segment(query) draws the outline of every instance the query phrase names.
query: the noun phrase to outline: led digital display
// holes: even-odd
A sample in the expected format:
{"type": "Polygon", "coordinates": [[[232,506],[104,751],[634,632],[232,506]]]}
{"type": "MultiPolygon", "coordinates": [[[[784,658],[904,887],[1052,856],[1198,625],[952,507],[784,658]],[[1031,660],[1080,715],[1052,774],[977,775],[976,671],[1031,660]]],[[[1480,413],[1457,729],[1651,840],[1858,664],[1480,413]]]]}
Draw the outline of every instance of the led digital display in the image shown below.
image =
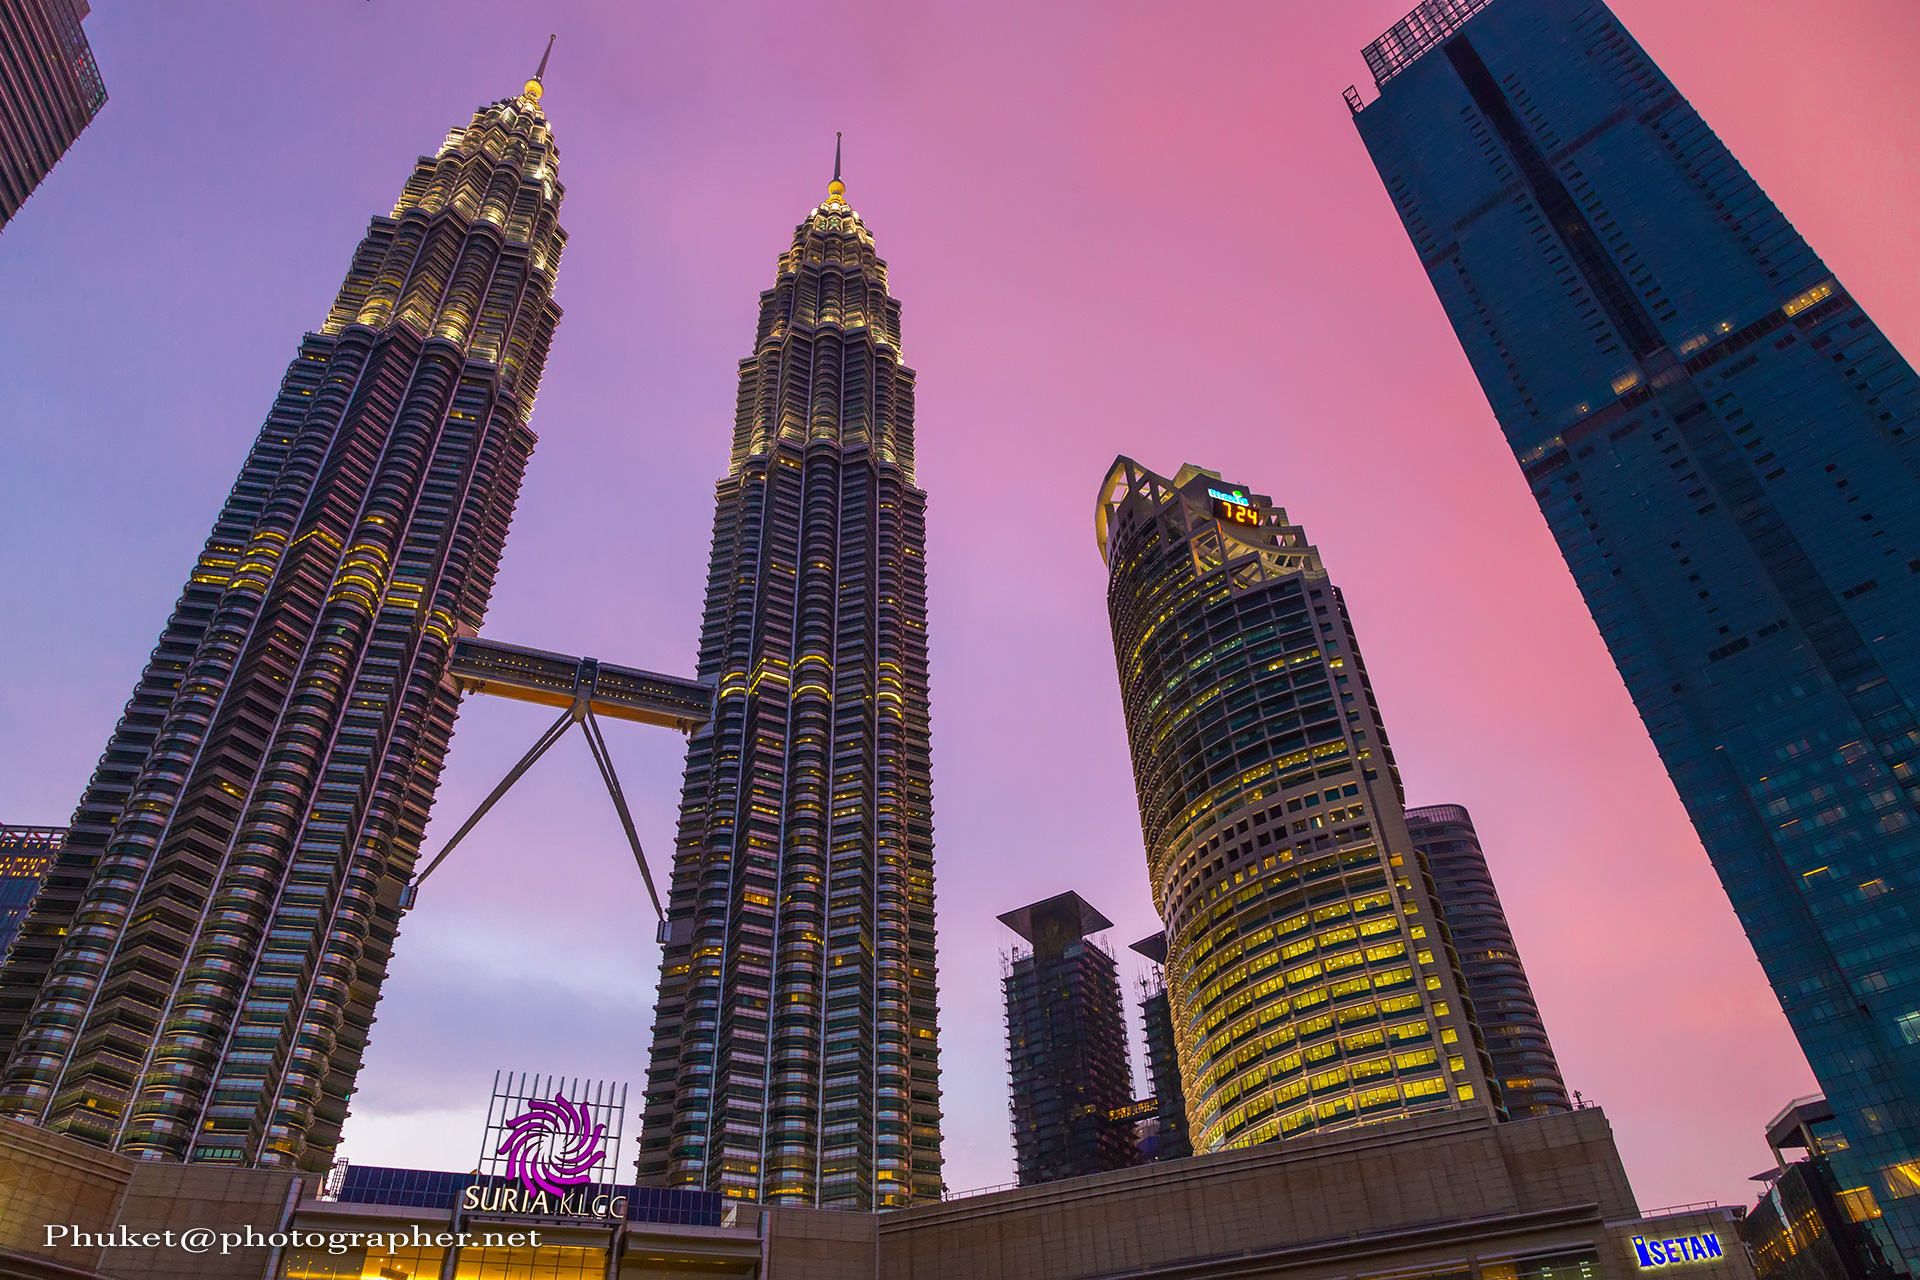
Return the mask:
{"type": "Polygon", "coordinates": [[[1248,525],[1259,525],[1259,517],[1256,511],[1249,505],[1215,496],[1213,503],[1213,513],[1215,517],[1229,523],[1248,525]]]}

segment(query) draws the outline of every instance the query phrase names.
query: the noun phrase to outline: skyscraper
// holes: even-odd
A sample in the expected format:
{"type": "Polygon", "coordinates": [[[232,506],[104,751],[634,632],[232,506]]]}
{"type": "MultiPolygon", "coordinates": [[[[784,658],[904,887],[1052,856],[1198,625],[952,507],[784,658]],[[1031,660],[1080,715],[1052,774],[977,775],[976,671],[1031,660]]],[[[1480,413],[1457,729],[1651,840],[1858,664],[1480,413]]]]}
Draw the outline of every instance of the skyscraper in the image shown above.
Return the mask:
{"type": "Polygon", "coordinates": [[[742,361],[729,471],[720,481],[697,674],[718,686],[715,720],[692,736],[687,760],[638,1167],[642,1182],[701,1188],[774,1204],[875,1208],[940,1198],[939,1100],[925,587],[925,494],[914,484],[913,373],[900,363],[900,311],[866,225],[846,201],[837,166],[826,200],[801,221],[760,304],[754,354],[742,361]]]}
{"type": "Polygon", "coordinates": [[[86,0],[0,0],[0,228],[4,227],[105,104],[108,96],[80,23],[90,10],[86,0]]]}
{"type": "Polygon", "coordinates": [[[1401,786],[1343,597],[1304,535],[1271,500],[1188,464],[1171,481],[1122,456],[1100,486],[1095,533],[1109,569],[1109,609],[1154,901],[1167,930],[1166,973],[1192,1146],[1200,1153],[1437,1108],[1499,1108],[1488,1062],[1463,999],[1464,981],[1405,822],[1401,786]]]}
{"type": "Polygon", "coordinates": [[[18,826],[0,826],[0,959],[4,958],[18,932],[66,834],[65,829],[18,826]]]}
{"type": "Polygon", "coordinates": [[[1851,1146],[1834,1162],[1850,1189],[1866,1189],[1903,1257],[1920,1261],[1920,785],[1920,647],[1920,504],[1914,500],[1920,383],[1909,365],[1613,15],[1596,0],[1429,0],[1365,51],[1380,93],[1370,106],[1350,91],[1358,128],[1513,451],[1851,1146]]]}
{"type": "Polygon", "coordinates": [[[558,311],[550,297],[563,243],[556,151],[534,79],[521,94],[483,108],[414,168],[390,216],[375,216],[322,328],[306,336],[73,819],[71,831],[0,980],[0,1033],[11,1052],[0,1087],[0,1111],[144,1158],[328,1168],[363,1050],[458,704],[444,671],[453,637],[480,627],[534,435],[527,425],[558,311]]]}
{"type": "Polygon", "coordinates": [[[1518,1119],[1568,1110],[1572,1104],[1471,817],[1463,806],[1441,805],[1406,810],[1409,835],[1432,876],[1439,909],[1459,955],[1467,988],[1510,1118],[1518,1119]]]}
{"type": "Polygon", "coordinates": [[[1067,892],[999,916],[1000,920],[1030,944],[1031,951],[1016,951],[1003,976],[1016,1170],[1019,1185],[1027,1186],[1132,1166],[1140,1161],[1132,1124],[1113,1116],[1128,1109],[1132,1100],[1124,1010],[1114,957],[1089,936],[1112,924],[1075,892],[1067,892]]]}
{"type": "Polygon", "coordinates": [[[1165,933],[1158,933],[1130,945],[1131,949],[1148,959],[1153,966],[1139,981],[1147,1073],[1156,1106],[1150,1156],[1154,1161],[1185,1158],[1193,1154],[1188,1134],[1184,1091],[1180,1074],[1177,1045],[1164,967],[1167,956],[1165,933]]]}

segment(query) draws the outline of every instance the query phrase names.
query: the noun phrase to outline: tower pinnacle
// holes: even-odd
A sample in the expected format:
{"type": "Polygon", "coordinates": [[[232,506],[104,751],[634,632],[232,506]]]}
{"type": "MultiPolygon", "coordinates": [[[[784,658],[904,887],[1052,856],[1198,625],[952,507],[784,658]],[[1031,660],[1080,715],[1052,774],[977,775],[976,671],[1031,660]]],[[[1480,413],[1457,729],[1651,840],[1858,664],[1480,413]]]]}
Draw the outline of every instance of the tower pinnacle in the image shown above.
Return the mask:
{"type": "Polygon", "coordinates": [[[834,168],[833,176],[828,189],[827,203],[845,204],[845,186],[841,179],[841,133],[837,131],[834,168]]]}
{"type": "Polygon", "coordinates": [[[536,105],[543,96],[544,89],[543,80],[553,44],[557,38],[557,34],[550,34],[549,41],[534,76],[527,81],[523,89],[523,96],[536,105]]]}

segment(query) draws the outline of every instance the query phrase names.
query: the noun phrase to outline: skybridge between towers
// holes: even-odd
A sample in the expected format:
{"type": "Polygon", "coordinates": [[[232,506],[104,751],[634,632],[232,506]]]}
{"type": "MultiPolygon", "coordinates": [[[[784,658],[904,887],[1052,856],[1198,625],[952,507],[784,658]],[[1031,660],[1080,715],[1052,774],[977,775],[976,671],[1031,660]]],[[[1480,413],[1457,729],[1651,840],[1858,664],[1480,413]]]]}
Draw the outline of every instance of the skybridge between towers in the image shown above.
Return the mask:
{"type": "Polygon", "coordinates": [[[584,687],[596,715],[673,728],[688,734],[711,719],[714,688],[706,683],[472,637],[455,640],[448,675],[462,694],[485,694],[564,708],[571,708],[584,687]]]}
{"type": "Polygon", "coordinates": [[[668,925],[598,720],[602,716],[691,732],[711,721],[715,686],[698,681],[473,637],[456,639],[448,665],[448,678],[461,694],[482,694],[562,708],[560,717],[543,733],[422,872],[404,890],[400,906],[409,910],[417,901],[419,887],[521,776],[574,725],[580,725],[619,817],[660,922],[660,942],[668,941],[668,925]]]}

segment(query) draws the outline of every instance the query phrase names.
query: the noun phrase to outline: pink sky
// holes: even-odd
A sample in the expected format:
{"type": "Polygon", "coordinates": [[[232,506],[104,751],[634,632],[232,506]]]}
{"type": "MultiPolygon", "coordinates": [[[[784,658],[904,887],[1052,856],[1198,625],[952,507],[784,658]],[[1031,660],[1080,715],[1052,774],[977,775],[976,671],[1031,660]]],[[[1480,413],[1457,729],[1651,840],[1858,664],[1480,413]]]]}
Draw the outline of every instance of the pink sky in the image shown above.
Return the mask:
{"type": "MultiPolygon", "coordinates": [[[[1473,810],[1568,1083],[1606,1107],[1642,1205],[1751,1201],[1766,1119],[1813,1082],[1379,185],[1339,93],[1365,73],[1358,53],[1407,3],[848,3],[154,5],[98,0],[86,27],[114,100],[0,239],[0,664],[0,822],[65,821],[302,332],[320,321],[370,214],[388,211],[410,164],[482,101],[512,92],[556,31],[547,105],[561,146],[570,242],[557,293],[566,310],[533,422],[540,435],[486,632],[499,638],[675,673],[692,670],[715,480],[725,467],[737,361],[792,225],[824,194],[834,130],[847,132],[847,188],[888,260],[919,385],[920,483],[927,489],[948,1183],[962,1189],[1011,1179],[998,952],[1012,940],[996,913],[1074,887],[1115,920],[1116,948],[1154,930],[1092,529],[1095,486],[1118,451],[1166,473],[1191,460],[1272,495],[1307,529],[1348,598],[1413,804],[1460,802],[1473,810]]],[[[495,1067],[642,1080],[657,964],[646,900],[583,744],[558,748],[439,871],[404,926],[344,1149],[366,1162],[469,1168],[495,1067]]],[[[1920,184],[1920,9],[1895,0],[1844,6],[1620,0],[1621,16],[1902,350],[1920,349],[1920,247],[1910,232],[1920,184]]],[[[465,710],[427,847],[439,845],[545,723],[547,712],[483,702],[465,710]]],[[[675,734],[623,726],[611,743],[657,869],[669,850],[682,746],[675,734]]]]}

